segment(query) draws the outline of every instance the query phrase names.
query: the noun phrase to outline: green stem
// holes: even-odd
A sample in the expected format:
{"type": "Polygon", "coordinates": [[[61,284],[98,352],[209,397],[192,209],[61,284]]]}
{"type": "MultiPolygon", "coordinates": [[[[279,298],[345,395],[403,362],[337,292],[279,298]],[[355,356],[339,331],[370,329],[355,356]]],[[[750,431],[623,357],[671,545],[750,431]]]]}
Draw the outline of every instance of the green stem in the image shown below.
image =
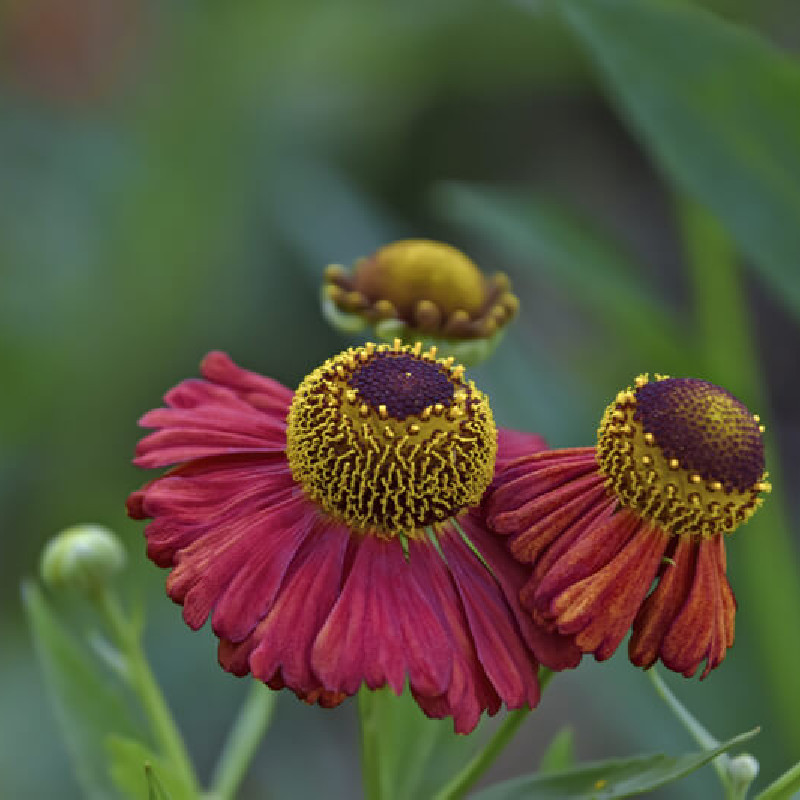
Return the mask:
{"type": "MultiPolygon", "coordinates": [[[[464,769],[436,794],[434,800],[457,800],[465,794],[490,767],[513,737],[530,712],[531,708],[520,708],[509,712],[488,743],[467,765],[464,769]]],[[[552,671],[541,667],[539,675],[540,688],[543,692],[553,675],[552,671]]]]}
{"type": "Polygon", "coordinates": [[[380,800],[381,794],[377,739],[379,732],[377,728],[374,712],[373,692],[366,688],[361,688],[358,698],[361,735],[361,756],[363,789],[366,800],[380,800]]]}
{"type": "MultiPolygon", "coordinates": [[[[719,742],[708,731],[679,701],[662,680],[655,667],[649,669],[647,673],[657,694],[665,703],[701,748],[705,750],[709,750],[719,746],[719,742]]],[[[728,771],[729,756],[723,753],[716,758],[712,762],[727,797],[731,799],[733,790],[728,771]]]]}
{"type": "Polygon", "coordinates": [[[258,681],[254,681],[226,742],[211,781],[211,795],[218,800],[231,800],[245,776],[259,744],[271,721],[275,702],[275,694],[258,681]]]}
{"type": "Polygon", "coordinates": [[[138,696],[158,748],[168,760],[182,782],[195,793],[199,793],[199,784],[182,738],[141,647],[140,637],[124,614],[115,597],[104,587],[99,587],[94,595],[94,599],[110,630],[126,662],[129,683],[138,696]]]}

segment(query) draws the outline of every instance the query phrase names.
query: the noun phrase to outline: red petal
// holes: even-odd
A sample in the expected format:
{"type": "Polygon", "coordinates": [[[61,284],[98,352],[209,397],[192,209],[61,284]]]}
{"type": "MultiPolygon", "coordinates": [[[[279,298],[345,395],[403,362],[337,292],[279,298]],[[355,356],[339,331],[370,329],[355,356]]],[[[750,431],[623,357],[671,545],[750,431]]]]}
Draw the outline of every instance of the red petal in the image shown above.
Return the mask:
{"type": "Polygon", "coordinates": [[[452,653],[453,667],[450,681],[444,692],[439,695],[426,696],[412,690],[416,700],[425,713],[432,718],[453,717],[455,732],[469,734],[478,724],[483,709],[494,715],[499,709],[501,701],[479,662],[463,606],[456,590],[451,573],[443,561],[428,542],[410,541],[410,557],[415,564],[420,583],[426,587],[437,609],[448,639],[448,645],[452,653]]]}
{"type": "Polygon", "coordinates": [[[193,430],[183,429],[162,429],[146,436],[137,444],[134,462],[137,466],[148,468],[156,468],[207,457],[230,454],[251,453],[269,454],[283,452],[285,448],[285,435],[276,435],[271,442],[239,434],[209,430],[201,428],[193,430]]]}
{"type": "Polygon", "coordinates": [[[555,488],[544,488],[533,482],[529,482],[528,488],[532,491],[526,495],[521,493],[522,504],[513,508],[507,503],[504,511],[497,511],[502,498],[500,493],[509,486],[502,486],[491,496],[488,507],[488,517],[491,528],[498,533],[516,533],[540,520],[544,516],[562,507],[575,498],[603,488],[603,479],[594,468],[589,474],[567,481],[555,488]]]}
{"type": "Polygon", "coordinates": [[[625,636],[651,585],[670,537],[658,527],[647,524],[641,524],[622,550],[603,568],[567,588],[554,599],[550,609],[560,632],[575,634],[575,642],[585,652],[592,652],[599,661],[609,658],[625,636]]]}
{"type": "Polygon", "coordinates": [[[534,522],[511,537],[509,541],[509,549],[516,559],[522,562],[531,564],[536,562],[541,554],[553,541],[586,516],[588,512],[606,499],[606,489],[601,482],[594,488],[586,491],[557,507],[549,513],[544,513],[534,522]]]}
{"type": "Polygon", "coordinates": [[[576,667],[580,661],[582,654],[570,637],[565,637],[550,629],[536,624],[531,616],[522,607],[519,600],[521,587],[525,585],[529,570],[509,557],[508,553],[501,540],[494,536],[468,514],[459,518],[467,535],[482,555],[490,567],[496,580],[502,591],[507,605],[525,641],[538,661],[553,670],[559,670],[576,667]]]}
{"type": "Polygon", "coordinates": [[[270,612],[251,635],[249,662],[253,675],[266,682],[279,673],[286,686],[306,696],[323,687],[311,667],[313,645],[339,595],[345,555],[352,534],[345,526],[325,524],[317,527],[297,555],[278,597],[270,612]]]}
{"type": "Polygon", "coordinates": [[[525,433],[509,429],[499,428],[497,432],[498,448],[496,463],[496,470],[500,470],[515,459],[544,450],[547,446],[544,438],[537,434],[525,433]]]}
{"type": "Polygon", "coordinates": [[[521,457],[509,463],[503,471],[500,479],[504,483],[531,474],[554,464],[567,463],[577,466],[581,464],[592,465],[596,468],[595,448],[590,447],[550,450],[545,450],[521,457]]]}
{"type": "Polygon", "coordinates": [[[526,705],[534,708],[539,698],[536,662],[524,646],[503,595],[489,571],[470,550],[456,531],[446,529],[439,541],[456,585],[464,608],[480,662],[499,696],[510,709],[526,705]]]}
{"type": "Polygon", "coordinates": [[[632,536],[641,522],[639,517],[623,508],[609,517],[603,517],[588,528],[585,532],[571,547],[565,548],[559,558],[546,573],[537,586],[534,599],[536,607],[547,613],[551,602],[566,589],[600,570],[616,556],[632,536]]]}
{"type": "Polygon", "coordinates": [[[312,652],[313,669],[327,689],[354,694],[363,680],[372,690],[388,684],[396,693],[400,694],[407,676],[412,687],[423,694],[441,694],[449,683],[452,667],[452,655],[446,643],[446,635],[425,591],[416,580],[414,563],[406,561],[399,539],[388,540],[367,534],[360,540],[354,562],[339,598],[317,639],[312,652]]]}
{"type": "Polygon", "coordinates": [[[634,620],[632,636],[629,643],[629,656],[632,663],[645,668],[652,666],[658,658],[663,640],[674,619],[683,605],[688,594],[693,576],[696,551],[692,538],[687,536],[679,536],[671,554],[672,564],[663,565],[658,584],[652,593],[648,596],[634,620]]]}
{"type": "Polygon", "coordinates": [[[735,614],[735,602],[724,572],[725,559],[723,537],[719,535],[692,543],[697,555],[692,584],[682,608],[675,618],[664,639],[660,651],[661,659],[667,667],[688,677],[692,676],[703,661],[707,660],[703,678],[724,659],[726,650],[733,642],[735,614]]]}
{"type": "Polygon", "coordinates": [[[227,595],[229,599],[220,618],[214,620],[215,633],[231,640],[244,638],[270,607],[289,563],[310,529],[316,510],[300,495],[273,508],[237,518],[228,525],[219,525],[176,555],[176,566],[167,580],[167,590],[171,598],[184,606],[184,619],[193,630],[200,627],[237,576],[242,573],[241,581],[257,586],[257,593],[244,595],[227,595]]]}
{"type": "Polygon", "coordinates": [[[294,393],[275,380],[241,368],[234,363],[226,353],[219,351],[211,351],[203,360],[201,364],[201,371],[204,377],[211,381],[228,387],[242,393],[246,396],[251,395],[260,396],[264,398],[273,398],[286,404],[290,404],[294,393]]]}

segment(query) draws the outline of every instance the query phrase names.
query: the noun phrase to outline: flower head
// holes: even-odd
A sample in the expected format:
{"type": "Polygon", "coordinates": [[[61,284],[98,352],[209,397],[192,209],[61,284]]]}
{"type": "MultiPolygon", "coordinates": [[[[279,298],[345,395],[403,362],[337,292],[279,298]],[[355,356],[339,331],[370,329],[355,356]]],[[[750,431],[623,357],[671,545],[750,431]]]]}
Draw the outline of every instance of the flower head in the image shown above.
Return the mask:
{"type": "Polygon", "coordinates": [[[532,568],[520,599],[539,625],[571,637],[583,653],[593,653],[598,660],[610,657],[632,625],[629,655],[633,663],[647,668],[660,658],[669,668],[691,677],[705,659],[704,677],[722,661],[734,638],[735,600],[727,580],[723,537],[751,517],[771,487],[765,478],[761,420],[727,391],[703,380],[641,376],[633,387],[620,392],[606,410],[599,429],[597,447],[544,452],[517,459],[500,475],[488,505],[488,521],[496,532],[509,535],[508,546],[515,557],[532,568]]]}
{"type": "Polygon", "coordinates": [[[453,716],[456,731],[470,732],[484,710],[537,704],[537,653],[550,653],[549,660],[575,661],[574,646],[537,629],[517,603],[525,572],[486,529],[476,507],[487,485],[512,457],[544,446],[540,438],[495,429],[487,399],[452,361],[398,342],[349,349],[315,369],[294,393],[274,381],[239,368],[222,353],[211,353],[202,364],[203,380],[185,381],[166,394],[166,407],[145,414],[141,425],[158,429],[138,443],[136,463],[144,467],[178,466],[131,495],[127,504],[132,517],[154,519],[145,530],[150,559],[172,570],[166,586],[191,628],[200,628],[210,615],[222,667],[238,675],[250,673],[274,688],[288,687],[306,701],[333,707],[364,684],[371,688],[388,685],[399,694],[406,682],[421,708],[431,717],[453,716]]]}
{"type": "Polygon", "coordinates": [[[389,341],[398,336],[407,341],[419,340],[438,345],[441,350],[465,363],[476,363],[486,358],[498,343],[504,327],[515,315],[519,304],[506,275],[497,273],[487,278],[467,256],[450,245],[422,239],[397,241],[381,248],[371,256],[357,261],[352,272],[339,265],[328,266],[322,292],[322,306],[326,316],[336,327],[349,332],[359,331],[369,324],[373,325],[378,336],[389,341]]]}

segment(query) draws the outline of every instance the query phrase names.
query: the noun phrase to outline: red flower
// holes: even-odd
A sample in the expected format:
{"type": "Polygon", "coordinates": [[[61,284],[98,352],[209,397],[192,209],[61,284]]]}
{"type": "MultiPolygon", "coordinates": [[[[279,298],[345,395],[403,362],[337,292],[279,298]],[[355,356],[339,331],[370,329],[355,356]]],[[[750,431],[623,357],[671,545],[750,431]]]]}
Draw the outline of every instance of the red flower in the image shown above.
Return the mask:
{"type": "Polygon", "coordinates": [[[239,676],[250,673],[274,688],[288,687],[306,701],[333,707],[364,684],[372,689],[388,685],[399,694],[407,680],[420,707],[431,717],[453,716],[456,731],[471,732],[483,711],[537,705],[539,694],[535,651],[551,663],[575,663],[579,655],[572,645],[537,629],[517,603],[525,572],[485,528],[476,507],[498,464],[544,446],[540,437],[495,430],[487,400],[451,361],[396,343],[394,347],[369,345],[340,354],[309,375],[295,394],[273,380],[236,367],[223,353],[210,353],[202,363],[203,380],[186,380],[166,394],[166,406],[144,415],[141,425],[158,429],[139,442],[135,463],[146,468],[179,465],[131,495],[127,505],[132,518],[154,518],[145,531],[150,559],[172,569],[166,589],[194,630],[210,618],[219,642],[220,665],[239,676]]]}
{"type": "Polygon", "coordinates": [[[486,505],[489,524],[498,533],[507,535],[508,548],[517,560],[529,566],[529,579],[520,594],[521,602],[541,628],[570,636],[581,651],[602,660],[610,658],[632,625],[629,653],[632,663],[647,668],[660,658],[667,667],[690,678],[705,659],[703,677],[720,664],[733,641],[736,603],[727,579],[723,536],[748,519],[762,502],[760,492],[768,492],[759,419],[727,391],[701,380],[639,377],[633,390],[622,391],[607,409],[599,430],[597,447],[534,453],[520,458],[500,474],[486,505]]]}

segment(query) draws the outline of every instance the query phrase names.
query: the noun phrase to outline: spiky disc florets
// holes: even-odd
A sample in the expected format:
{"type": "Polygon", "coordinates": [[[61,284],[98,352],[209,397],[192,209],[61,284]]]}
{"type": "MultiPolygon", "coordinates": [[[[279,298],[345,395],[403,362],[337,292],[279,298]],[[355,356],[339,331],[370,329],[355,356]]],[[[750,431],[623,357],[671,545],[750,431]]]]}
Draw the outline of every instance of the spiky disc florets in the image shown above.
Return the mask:
{"type": "Polygon", "coordinates": [[[287,454],[294,477],[324,510],[357,530],[370,530],[390,536],[401,532],[410,536],[479,502],[492,477],[497,447],[493,418],[486,397],[463,377],[463,368],[452,365],[452,359],[436,360],[435,349],[423,353],[420,345],[406,347],[396,340],[394,347],[369,345],[349,350],[329,360],[311,374],[298,387],[288,418],[287,454]]]}
{"type": "Polygon", "coordinates": [[[651,383],[645,374],[637,379],[635,388],[620,392],[606,411],[598,432],[597,460],[601,470],[608,478],[607,484],[623,504],[658,522],[671,532],[704,535],[732,531],[751,516],[762,502],[760,494],[770,489],[764,469],[763,430],[758,418],[727,391],[710,383],[694,379],[673,379],[659,376],[651,383]]]}

